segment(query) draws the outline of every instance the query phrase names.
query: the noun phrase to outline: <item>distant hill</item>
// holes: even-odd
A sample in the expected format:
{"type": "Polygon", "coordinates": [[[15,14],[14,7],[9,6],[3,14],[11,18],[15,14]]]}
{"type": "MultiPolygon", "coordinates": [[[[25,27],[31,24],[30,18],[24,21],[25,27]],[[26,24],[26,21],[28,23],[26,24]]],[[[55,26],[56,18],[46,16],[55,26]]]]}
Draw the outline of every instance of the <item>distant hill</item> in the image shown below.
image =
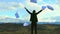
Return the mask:
{"type": "MultiPolygon", "coordinates": [[[[29,23],[31,22],[23,20],[16,18],[6,17],[4,18],[0,18],[0,24],[3,23],[16,23],[16,24],[28,22],[29,23]]],[[[60,22],[38,22],[38,24],[60,24],[60,22]]]]}

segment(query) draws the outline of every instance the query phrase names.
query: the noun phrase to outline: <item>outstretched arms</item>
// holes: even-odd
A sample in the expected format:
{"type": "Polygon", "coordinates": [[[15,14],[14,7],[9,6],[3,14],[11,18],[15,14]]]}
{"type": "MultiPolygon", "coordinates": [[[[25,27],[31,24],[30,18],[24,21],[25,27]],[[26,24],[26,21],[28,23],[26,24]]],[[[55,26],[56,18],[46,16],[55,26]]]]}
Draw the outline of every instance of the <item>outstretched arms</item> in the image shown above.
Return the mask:
{"type": "Polygon", "coordinates": [[[29,12],[29,10],[25,7],[24,7],[29,14],[31,14],[31,12],[29,12]]]}

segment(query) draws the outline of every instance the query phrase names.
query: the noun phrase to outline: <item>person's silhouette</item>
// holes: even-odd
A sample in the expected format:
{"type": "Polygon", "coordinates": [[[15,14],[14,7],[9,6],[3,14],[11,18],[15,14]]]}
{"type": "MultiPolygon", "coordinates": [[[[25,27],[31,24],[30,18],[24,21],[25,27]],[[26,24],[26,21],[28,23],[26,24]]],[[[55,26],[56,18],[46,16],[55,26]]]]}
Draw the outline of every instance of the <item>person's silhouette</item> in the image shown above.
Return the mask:
{"type": "Polygon", "coordinates": [[[37,34],[37,21],[38,23],[37,15],[41,12],[42,12],[43,9],[36,13],[35,9],[34,11],[33,9],[33,13],[29,12],[29,11],[25,6],[26,11],[32,16],[30,16],[31,26],[31,34],[33,34],[33,28],[35,28],[35,34],[37,34]]]}

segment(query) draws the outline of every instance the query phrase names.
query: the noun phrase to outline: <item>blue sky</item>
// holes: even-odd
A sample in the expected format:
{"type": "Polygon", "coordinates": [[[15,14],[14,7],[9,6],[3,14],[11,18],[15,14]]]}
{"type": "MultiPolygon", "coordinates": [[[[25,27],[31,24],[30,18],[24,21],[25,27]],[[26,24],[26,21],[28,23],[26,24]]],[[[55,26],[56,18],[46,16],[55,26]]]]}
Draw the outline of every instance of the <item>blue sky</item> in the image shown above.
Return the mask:
{"type": "Polygon", "coordinates": [[[29,20],[30,16],[26,11],[24,8],[24,6],[28,8],[28,10],[32,12],[32,10],[36,10],[36,12],[37,12],[43,8],[41,8],[42,6],[51,5],[54,9],[54,11],[52,11],[47,8],[38,15],[38,20],[41,21],[48,22],[49,21],[53,21],[60,20],[60,19],[57,18],[57,16],[60,17],[60,6],[59,8],[60,4],[60,0],[37,0],[37,3],[33,3],[29,1],[31,0],[0,0],[0,16],[3,17],[9,17],[16,18],[15,15],[15,14],[17,11],[20,17],[18,18],[24,20],[29,20]],[[53,19],[54,18],[56,19],[53,19]]]}

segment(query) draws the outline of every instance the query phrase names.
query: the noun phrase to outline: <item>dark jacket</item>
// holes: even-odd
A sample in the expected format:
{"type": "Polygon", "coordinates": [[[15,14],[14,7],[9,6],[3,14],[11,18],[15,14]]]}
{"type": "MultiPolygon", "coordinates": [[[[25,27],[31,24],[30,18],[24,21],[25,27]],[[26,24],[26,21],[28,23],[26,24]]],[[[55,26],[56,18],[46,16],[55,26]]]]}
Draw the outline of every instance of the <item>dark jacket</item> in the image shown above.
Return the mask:
{"type": "Polygon", "coordinates": [[[37,15],[36,13],[31,13],[30,16],[30,21],[34,22],[38,22],[37,15]]]}

